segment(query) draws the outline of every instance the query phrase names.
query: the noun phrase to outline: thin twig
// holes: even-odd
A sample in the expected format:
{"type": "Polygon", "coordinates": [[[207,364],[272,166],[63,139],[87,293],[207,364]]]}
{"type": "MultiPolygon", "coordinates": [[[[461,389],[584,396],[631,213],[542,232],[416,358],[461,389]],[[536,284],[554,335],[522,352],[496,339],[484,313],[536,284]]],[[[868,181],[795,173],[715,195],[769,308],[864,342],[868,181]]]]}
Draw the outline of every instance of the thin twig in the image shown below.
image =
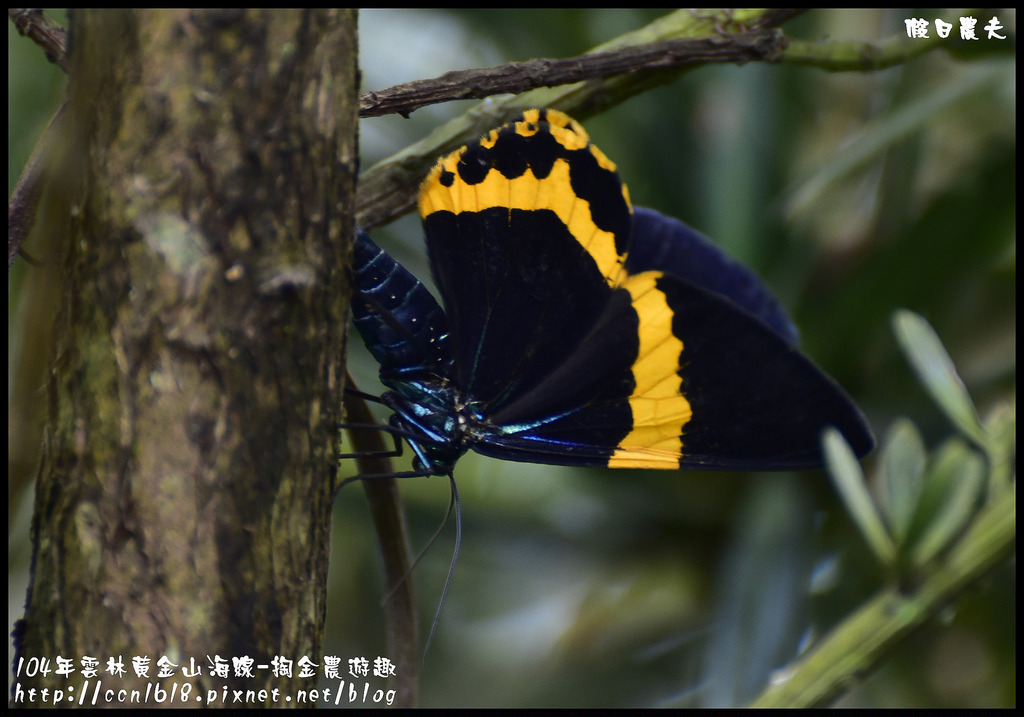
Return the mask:
{"type": "Polygon", "coordinates": [[[24,242],[35,223],[36,213],[41,192],[44,156],[48,148],[53,145],[52,138],[58,134],[64,118],[65,102],[58,110],[42,134],[21,174],[9,200],[9,272],[24,242]]]}
{"type": "Polygon", "coordinates": [[[395,113],[406,116],[415,109],[431,104],[460,99],[480,99],[497,94],[518,93],[539,87],[549,87],[639,71],[659,70],[698,64],[777,60],[786,46],[786,39],[781,33],[769,30],[742,34],[676,39],[561,59],[542,58],[492,67],[448,72],[437,78],[400,84],[380,91],[364,93],[360,98],[360,117],[369,117],[395,113]]]}
{"type": "Polygon", "coordinates": [[[872,667],[897,643],[943,610],[963,591],[1003,563],[1015,548],[1015,486],[1010,486],[1007,493],[990,502],[976,518],[971,528],[938,569],[911,592],[890,588],[882,591],[845,619],[797,662],[782,673],[749,707],[795,708],[823,706],[872,667]]]}
{"type": "MultiPolygon", "coordinates": [[[[430,136],[369,168],[361,174],[357,194],[357,220],[365,229],[387,223],[413,208],[418,185],[438,156],[457,147],[530,107],[548,107],[562,110],[581,120],[617,104],[634,95],[669,81],[700,63],[690,62],[689,66],[665,67],[647,67],[584,82],[574,82],[551,88],[539,86],[522,94],[491,98],[433,132],[430,136]]],[[[599,54],[623,51],[633,53],[671,41],[715,38],[728,45],[732,37],[761,38],[769,28],[794,16],[794,10],[741,9],[730,11],[702,11],[680,10],[664,16],[647,25],[610,40],[578,59],[586,64],[599,54]]]]}
{"type": "MultiPolygon", "coordinates": [[[[813,67],[832,72],[867,72],[880,70],[903,64],[915,58],[940,48],[949,51],[967,48],[974,43],[961,40],[954,36],[943,38],[936,33],[925,37],[909,39],[905,33],[897,33],[876,42],[842,41],[813,41],[790,39],[789,46],[779,59],[781,63],[813,67]]],[[[988,52],[1001,52],[1009,55],[1016,51],[1012,38],[1009,42],[990,45],[988,52]]],[[[944,15],[951,25],[956,23],[963,11],[952,11],[944,15]]]]}
{"type": "Polygon", "coordinates": [[[783,63],[808,66],[833,72],[858,71],[862,72],[875,71],[901,64],[940,47],[942,43],[938,38],[910,40],[897,35],[875,43],[850,41],[846,42],[791,40],[789,46],[781,59],[783,63]]]}
{"type": "MultiPolygon", "coordinates": [[[[418,630],[416,605],[410,569],[411,562],[406,524],[396,480],[392,478],[375,478],[362,481],[374,522],[384,570],[384,591],[388,597],[384,602],[386,642],[389,657],[396,665],[396,699],[393,706],[416,707],[418,688],[418,630]]],[[[366,429],[348,431],[355,449],[364,455],[357,459],[359,472],[363,475],[384,475],[393,473],[389,459],[378,457],[387,451],[382,431],[366,429]]],[[[360,425],[373,425],[375,421],[364,399],[347,390],[344,399],[346,421],[360,425]]],[[[346,375],[346,386],[355,388],[351,376],[346,375]]]]}
{"type": "MultiPolygon", "coordinates": [[[[51,140],[61,123],[65,105],[62,104],[39,139],[28,162],[22,172],[9,200],[9,272],[34,224],[41,186],[43,157],[47,148],[53,145],[51,140]]],[[[25,9],[9,9],[9,17],[21,34],[31,39],[45,50],[47,58],[67,73],[68,59],[66,49],[66,33],[61,27],[45,16],[42,10],[33,8],[25,9]]]]}
{"type": "Polygon", "coordinates": [[[61,26],[47,17],[40,8],[9,8],[9,16],[20,34],[27,37],[43,48],[49,60],[60,67],[65,73],[69,71],[68,57],[66,50],[66,32],[61,26]]]}

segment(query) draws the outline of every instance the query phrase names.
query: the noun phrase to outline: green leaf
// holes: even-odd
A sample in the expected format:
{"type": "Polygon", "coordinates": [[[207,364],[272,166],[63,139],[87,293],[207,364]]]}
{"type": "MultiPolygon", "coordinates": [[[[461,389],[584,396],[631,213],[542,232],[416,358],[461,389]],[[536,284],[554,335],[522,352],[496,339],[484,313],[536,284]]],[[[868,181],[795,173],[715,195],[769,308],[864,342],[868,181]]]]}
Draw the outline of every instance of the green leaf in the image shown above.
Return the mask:
{"type": "Polygon", "coordinates": [[[822,443],[828,471],[851,516],[863,534],[869,546],[883,567],[888,568],[894,564],[896,555],[895,546],[885,527],[868,490],[863,473],[854,453],[840,433],[833,428],[828,428],[823,433],[822,443]]]}
{"type": "Polygon", "coordinates": [[[988,440],[980,421],[973,403],[948,354],[933,329],[923,317],[907,310],[899,310],[893,314],[893,325],[896,336],[912,367],[932,397],[958,430],[981,447],[987,449],[988,440]]]}
{"type": "Polygon", "coordinates": [[[926,450],[922,439],[917,429],[909,419],[901,418],[889,429],[881,453],[879,491],[879,504],[887,519],[896,543],[901,546],[906,542],[922,491],[924,470],[926,463],[926,450]]]}
{"type": "Polygon", "coordinates": [[[923,567],[952,544],[965,528],[978,506],[978,500],[984,481],[985,464],[980,455],[962,440],[954,439],[945,443],[935,456],[925,476],[925,489],[915,521],[915,533],[920,533],[920,538],[915,540],[911,555],[911,563],[916,567],[923,567]]]}
{"type": "Polygon", "coordinates": [[[987,417],[984,424],[986,433],[990,440],[987,457],[990,463],[990,479],[989,483],[990,499],[1001,499],[1012,488],[1011,477],[1014,471],[1016,439],[1015,426],[1015,402],[998,404],[987,417]]]}

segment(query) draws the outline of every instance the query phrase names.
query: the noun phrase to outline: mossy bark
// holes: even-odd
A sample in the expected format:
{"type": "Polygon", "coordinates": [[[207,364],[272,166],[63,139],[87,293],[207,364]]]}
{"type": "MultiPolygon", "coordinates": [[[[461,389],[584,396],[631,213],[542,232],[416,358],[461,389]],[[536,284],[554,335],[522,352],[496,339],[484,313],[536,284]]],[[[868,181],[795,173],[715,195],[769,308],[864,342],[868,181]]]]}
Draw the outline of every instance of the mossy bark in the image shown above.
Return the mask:
{"type": "Polygon", "coordinates": [[[210,679],[209,660],[248,656],[265,665],[275,657],[318,659],[324,621],[330,526],[348,301],[347,266],[356,170],[356,13],[327,10],[124,11],[78,11],[72,18],[68,133],[50,167],[43,229],[60,248],[61,291],[47,391],[48,411],[33,520],[33,569],[24,618],[16,629],[15,687],[62,689],[77,702],[84,685],[80,659],[97,657],[103,687],[146,691],[149,684],[178,685],[176,705],[197,706],[196,698],[220,687],[292,691],[313,686],[296,665],[290,678],[255,669],[253,679],[210,679]],[[74,659],[73,677],[17,674],[21,659],[74,659]],[[103,671],[109,657],[123,660],[125,677],[112,678],[103,671]],[[150,658],[149,677],[134,676],[133,657],[150,658]],[[178,667],[171,678],[158,678],[162,656],[178,667]],[[202,670],[198,677],[184,674],[192,659],[202,670]]]}

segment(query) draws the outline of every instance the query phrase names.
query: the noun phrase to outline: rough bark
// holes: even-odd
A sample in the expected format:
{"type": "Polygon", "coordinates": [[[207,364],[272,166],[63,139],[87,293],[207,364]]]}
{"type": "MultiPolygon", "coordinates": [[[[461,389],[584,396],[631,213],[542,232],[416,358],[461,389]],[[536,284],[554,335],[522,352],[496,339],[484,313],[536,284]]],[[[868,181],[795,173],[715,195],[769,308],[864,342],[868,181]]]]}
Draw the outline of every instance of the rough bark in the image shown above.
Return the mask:
{"type": "Polygon", "coordinates": [[[209,659],[249,656],[266,665],[276,656],[318,659],[326,607],[326,581],[348,294],[346,271],[356,170],[356,13],[326,10],[125,11],[82,11],[72,16],[68,133],[52,163],[41,223],[51,245],[60,247],[61,292],[47,392],[48,411],[33,523],[33,569],[24,618],[16,630],[16,672],[21,658],[72,658],[76,675],[16,676],[16,688],[82,689],[81,657],[96,657],[104,687],[142,691],[159,682],[177,705],[196,706],[209,688],[268,689],[264,703],[314,684],[295,664],[291,678],[254,669],[255,679],[210,679],[209,659]],[[110,656],[124,661],[126,676],[112,679],[103,672],[110,656]],[[135,678],[130,661],[136,656],[150,658],[149,678],[135,678]],[[178,666],[172,679],[157,679],[161,656],[178,666]],[[201,677],[182,674],[191,659],[203,668],[201,677]]]}

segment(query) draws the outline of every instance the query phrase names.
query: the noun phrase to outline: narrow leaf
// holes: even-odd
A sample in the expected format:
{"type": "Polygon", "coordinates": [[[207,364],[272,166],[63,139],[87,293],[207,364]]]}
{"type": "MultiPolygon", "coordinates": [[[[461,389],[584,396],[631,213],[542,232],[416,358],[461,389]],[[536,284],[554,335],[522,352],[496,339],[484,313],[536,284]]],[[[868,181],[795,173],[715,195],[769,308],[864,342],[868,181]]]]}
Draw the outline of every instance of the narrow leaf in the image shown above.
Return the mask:
{"type": "Polygon", "coordinates": [[[917,429],[910,420],[903,418],[893,424],[886,437],[881,455],[881,473],[879,487],[879,502],[898,545],[905,543],[921,495],[926,457],[923,441],[917,429]]]}
{"type": "Polygon", "coordinates": [[[864,535],[869,546],[883,567],[889,567],[894,563],[896,554],[895,546],[882,521],[869,492],[860,466],[853,452],[840,433],[831,427],[824,431],[822,442],[828,471],[854,521],[864,535]]]}
{"type": "Polygon", "coordinates": [[[896,336],[911,365],[932,397],[957,428],[967,437],[983,448],[987,448],[987,438],[974,406],[962,381],[956,371],[954,364],[930,324],[918,314],[905,310],[898,310],[893,317],[893,325],[896,336]]]}
{"type": "Polygon", "coordinates": [[[945,486],[945,494],[936,511],[924,525],[921,537],[916,543],[912,552],[912,563],[919,567],[924,566],[949,546],[964,529],[977,508],[979,494],[984,482],[984,462],[979,454],[961,442],[949,442],[937,456],[933,466],[929,469],[926,483],[945,486]]]}

